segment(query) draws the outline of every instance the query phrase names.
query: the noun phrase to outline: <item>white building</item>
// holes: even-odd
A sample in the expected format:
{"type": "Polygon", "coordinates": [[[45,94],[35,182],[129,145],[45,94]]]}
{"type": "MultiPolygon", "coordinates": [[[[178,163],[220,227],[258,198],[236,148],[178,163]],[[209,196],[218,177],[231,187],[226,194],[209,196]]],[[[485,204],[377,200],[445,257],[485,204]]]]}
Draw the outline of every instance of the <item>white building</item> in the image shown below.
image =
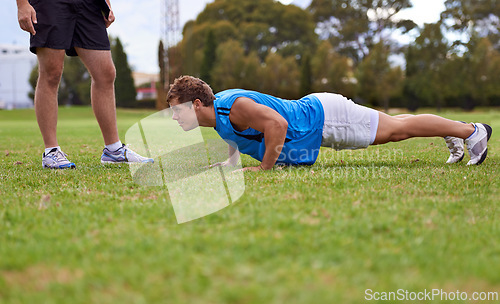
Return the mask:
{"type": "Polygon", "coordinates": [[[0,44],[0,109],[29,108],[33,107],[33,100],[27,95],[33,89],[29,83],[29,77],[32,70],[37,65],[37,59],[35,55],[30,52],[27,46],[8,45],[0,44]]]}

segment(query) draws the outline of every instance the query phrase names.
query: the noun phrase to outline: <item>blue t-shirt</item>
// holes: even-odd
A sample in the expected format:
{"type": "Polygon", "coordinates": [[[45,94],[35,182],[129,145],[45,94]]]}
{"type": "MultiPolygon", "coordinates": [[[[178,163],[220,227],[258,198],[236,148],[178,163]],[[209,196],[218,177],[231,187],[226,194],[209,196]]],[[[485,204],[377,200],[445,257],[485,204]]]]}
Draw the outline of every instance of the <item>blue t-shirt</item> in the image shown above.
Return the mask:
{"type": "Polygon", "coordinates": [[[240,97],[245,97],[253,100],[257,103],[268,107],[278,112],[288,123],[288,127],[284,146],[278,159],[276,164],[301,165],[312,165],[316,161],[322,141],[322,134],[324,122],[324,111],[320,101],[315,95],[309,95],[297,100],[286,100],[258,92],[239,89],[233,89],[216,93],[214,104],[216,119],[216,125],[215,129],[222,138],[232,145],[236,144],[238,149],[242,153],[247,154],[256,159],[262,161],[265,151],[265,142],[263,133],[251,128],[241,131],[235,130],[229,119],[229,114],[235,100],[240,97]]]}

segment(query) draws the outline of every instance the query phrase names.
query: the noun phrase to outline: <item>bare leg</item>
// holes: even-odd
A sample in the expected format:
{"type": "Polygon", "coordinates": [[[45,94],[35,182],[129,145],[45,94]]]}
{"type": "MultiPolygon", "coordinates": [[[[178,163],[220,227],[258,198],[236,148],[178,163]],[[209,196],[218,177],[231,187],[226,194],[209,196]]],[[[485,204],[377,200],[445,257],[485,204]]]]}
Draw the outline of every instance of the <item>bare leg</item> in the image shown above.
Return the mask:
{"type": "Polygon", "coordinates": [[[87,68],[92,78],[91,87],[91,101],[93,110],[99,125],[106,145],[112,144],[119,141],[117,126],[115,97],[114,88],[114,84],[116,73],[110,51],[90,50],[80,48],[76,48],[77,53],[87,68]]]}
{"type": "Polygon", "coordinates": [[[469,124],[465,124],[443,118],[439,116],[429,114],[413,115],[398,115],[398,117],[393,117],[379,111],[379,124],[374,145],[387,143],[388,142],[395,142],[415,137],[442,137],[451,136],[465,139],[471,135],[475,129],[473,125],[469,124]]]}
{"type": "Polygon", "coordinates": [[[416,115],[410,114],[400,114],[398,115],[392,116],[393,118],[402,119],[414,116],[416,115]]]}
{"type": "Polygon", "coordinates": [[[34,101],[36,117],[44,142],[45,148],[58,146],[57,135],[57,122],[58,108],[57,93],[62,74],[64,63],[64,50],[58,50],[46,48],[37,48],[37,55],[39,66],[39,75],[37,85],[35,91],[35,96],[34,101]]]}

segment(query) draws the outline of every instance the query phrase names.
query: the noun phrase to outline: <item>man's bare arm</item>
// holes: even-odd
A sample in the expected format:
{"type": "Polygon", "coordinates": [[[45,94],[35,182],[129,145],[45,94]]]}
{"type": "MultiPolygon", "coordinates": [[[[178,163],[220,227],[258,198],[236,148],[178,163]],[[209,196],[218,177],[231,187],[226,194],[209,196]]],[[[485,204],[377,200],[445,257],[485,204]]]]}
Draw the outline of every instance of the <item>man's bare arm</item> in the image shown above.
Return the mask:
{"type": "Polygon", "coordinates": [[[106,0],[107,3],[110,9],[110,12],[107,20],[105,17],[105,23],[107,29],[115,20],[115,18],[113,10],[111,9],[111,5],[110,0],[106,0]]]}
{"type": "Polygon", "coordinates": [[[229,144],[229,149],[228,151],[229,155],[228,164],[235,167],[238,162],[240,153],[239,153],[237,149],[230,145],[229,144]]]}
{"type": "Polygon", "coordinates": [[[231,122],[241,131],[251,128],[264,133],[264,137],[266,149],[263,159],[259,167],[245,168],[248,170],[267,170],[272,169],[280,155],[286,136],[288,125],[287,121],[276,111],[266,106],[258,104],[253,100],[245,97],[241,97],[236,99],[231,109],[229,117],[231,122]]]}
{"type": "Polygon", "coordinates": [[[36,24],[37,20],[36,13],[33,7],[29,4],[28,0],[16,0],[18,9],[18,21],[21,28],[35,36],[36,32],[34,28],[34,24],[36,24]]]}
{"type": "Polygon", "coordinates": [[[228,145],[228,153],[229,155],[227,160],[223,162],[219,162],[211,165],[208,167],[211,168],[219,166],[225,167],[227,166],[231,166],[233,167],[237,165],[238,163],[239,158],[240,154],[238,150],[232,146],[230,145],[228,145]]]}

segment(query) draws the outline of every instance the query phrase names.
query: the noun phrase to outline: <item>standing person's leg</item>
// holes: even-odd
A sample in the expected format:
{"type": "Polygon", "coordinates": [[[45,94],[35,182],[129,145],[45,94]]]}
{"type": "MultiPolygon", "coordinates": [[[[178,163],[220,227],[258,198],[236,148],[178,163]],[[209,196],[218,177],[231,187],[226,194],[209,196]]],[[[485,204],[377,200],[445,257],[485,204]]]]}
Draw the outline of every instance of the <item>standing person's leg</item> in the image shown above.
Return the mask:
{"type": "Polygon", "coordinates": [[[34,104],[37,121],[44,141],[45,148],[56,147],[58,144],[56,132],[57,128],[58,103],[57,96],[63,69],[65,55],[64,50],[58,50],[46,48],[37,48],[37,55],[39,66],[39,75],[35,91],[34,104]]]}
{"type": "Polygon", "coordinates": [[[428,114],[402,116],[398,117],[393,117],[379,111],[379,123],[375,140],[374,145],[390,142],[395,142],[415,137],[451,137],[464,139],[471,158],[468,165],[481,164],[487,156],[487,143],[491,135],[492,131],[491,127],[485,124],[478,123],[470,124],[449,120],[439,116],[428,114]]]}
{"type": "Polygon", "coordinates": [[[43,168],[58,169],[75,168],[75,164],[69,161],[58,145],[57,136],[57,127],[58,105],[57,94],[63,70],[65,51],[47,48],[37,48],[37,55],[39,66],[39,75],[35,92],[35,98],[34,98],[36,118],[42,135],[45,147],[45,151],[42,158],[42,164],[43,168]]]}
{"type": "Polygon", "coordinates": [[[75,48],[80,58],[87,68],[92,78],[91,85],[91,99],[92,107],[102,133],[105,145],[110,145],[119,141],[117,126],[114,84],[116,73],[110,51],[104,50],[90,50],[79,48],[75,48]]]}
{"type": "Polygon", "coordinates": [[[109,50],[91,50],[75,47],[76,51],[88,70],[92,78],[91,87],[91,101],[93,110],[99,124],[104,140],[106,146],[101,157],[101,163],[129,163],[133,162],[148,163],[154,163],[153,159],[147,158],[139,155],[126,146],[122,144],[119,138],[117,126],[115,97],[114,84],[116,73],[115,67],[109,50]]]}

